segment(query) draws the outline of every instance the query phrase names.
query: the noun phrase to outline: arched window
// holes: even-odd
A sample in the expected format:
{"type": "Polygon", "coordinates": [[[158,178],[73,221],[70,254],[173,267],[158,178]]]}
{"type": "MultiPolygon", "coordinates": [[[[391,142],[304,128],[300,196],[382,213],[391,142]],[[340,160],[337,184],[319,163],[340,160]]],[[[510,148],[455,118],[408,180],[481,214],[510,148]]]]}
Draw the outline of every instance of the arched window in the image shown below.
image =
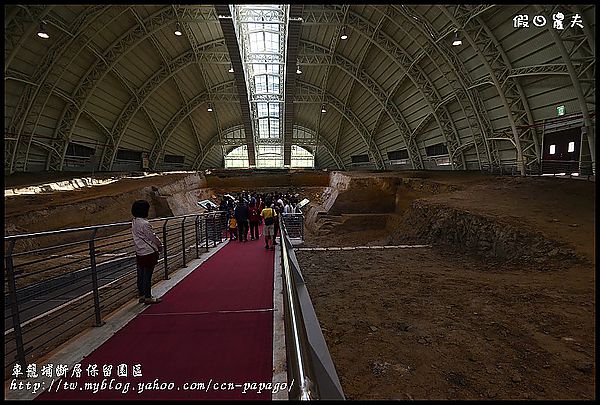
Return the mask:
{"type": "Polygon", "coordinates": [[[225,159],[225,168],[249,168],[248,151],[247,145],[243,145],[238,147],[237,147],[232,150],[226,154],[225,159]]]}
{"type": "Polygon", "coordinates": [[[305,148],[297,145],[292,145],[291,154],[291,168],[314,168],[314,154],[305,148]]]}
{"type": "Polygon", "coordinates": [[[283,162],[282,145],[258,145],[257,152],[256,167],[261,168],[283,168],[283,162]]]}

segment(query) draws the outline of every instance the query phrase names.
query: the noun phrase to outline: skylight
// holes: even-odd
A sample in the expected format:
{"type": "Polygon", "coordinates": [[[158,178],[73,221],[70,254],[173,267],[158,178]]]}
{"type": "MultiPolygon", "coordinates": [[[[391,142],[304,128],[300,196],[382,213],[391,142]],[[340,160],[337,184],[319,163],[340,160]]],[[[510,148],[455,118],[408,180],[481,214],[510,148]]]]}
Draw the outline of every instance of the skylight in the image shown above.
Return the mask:
{"type": "Polygon", "coordinates": [[[238,39],[248,94],[251,113],[254,141],[257,146],[256,151],[256,167],[283,167],[283,125],[280,118],[284,116],[284,89],[286,44],[287,36],[288,5],[234,5],[230,6],[238,39]]]}

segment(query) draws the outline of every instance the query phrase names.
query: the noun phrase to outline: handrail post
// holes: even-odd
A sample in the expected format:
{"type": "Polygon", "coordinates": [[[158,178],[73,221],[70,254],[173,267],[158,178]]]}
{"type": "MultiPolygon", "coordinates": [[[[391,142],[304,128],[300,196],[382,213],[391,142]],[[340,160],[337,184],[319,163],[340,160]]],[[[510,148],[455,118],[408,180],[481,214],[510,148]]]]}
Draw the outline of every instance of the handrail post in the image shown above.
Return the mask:
{"type": "Polygon", "coordinates": [[[288,241],[287,232],[284,221],[280,221],[279,227],[281,238],[281,250],[283,278],[283,285],[286,292],[284,295],[284,302],[287,308],[286,321],[290,326],[288,329],[289,335],[286,331],[286,342],[289,336],[290,345],[285,344],[288,352],[294,354],[288,357],[291,366],[288,370],[293,373],[297,373],[299,377],[298,388],[293,388],[290,392],[294,396],[289,399],[311,400],[319,398],[319,393],[318,386],[311,380],[313,367],[310,354],[307,347],[303,345],[301,341],[307,342],[306,330],[304,328],[304,324],[302,312],[296,289],[295,281],[293,276],[289,256],[288,258],[287,245],[288,241]]]}
{"type": "Polygon", "coordinates": [[[166,219],[163,225],[163,250],[164,272],[164,279],[167,280],[169,279],[168,272],[168,259],[167,250],[168,252],[167,245],[167,227],[168,219],[166,219]]]}
{"type": "Polygon", "coordinates": [[[222,243],[223,241],[223,231],[222,214],[223,213],[219,212],[215,215],[216,226],[218,231],[219,239],[219,243],[222,243]]]}
{"type": "Polygon", "coordinates": [[[16,290],[16,284],[15,280],[12,255],[16,240],[12,239],[9,243],[6,259],[6,266],[8,281],[9,296],[10,300],[12,321],[13,321],[13,328],[15,335],[16,352],[17,352],[16,360],[21,366],[23,371],[27,368],[21,325],[18,304],[16,290]]]}
{"type": "Polygon", "coordinates": [[[208,240],[208,219],[209,217],[206,213],[204,216],[204,226],[205,234],[206,252],[210,251],[209,250],[208,240]]]}
{"type": "Polygon", "coordinates": [[[95,318],[96,322],[95,326],[102,326],[103,324],[101,319],[101,315],[99,299],[99,293],[97,275],[97,269],[95,255],[95,239],[97,228],[92,231],[91,237],[89,241],[89,250],[91,269],[93,292],[94,307],[95,313],[95,318]]]}
{"type": "Polygon", "coordinates": [[[212,223],[213,243],[213,247],[216,247],[217,245],[217,240],[216,242],[217,237],[216,232],[217,232],[216,225],[216,214],[213,213],[212,216],[212,223]]]}
{"type": "Polygon", "coordinates": [[[186,255],[185,236],[185,223],[186,217],[184,217],[181,223],[181,227],[182,247],[182,251],[183,267],[187,266],[186,265],[186,255]]]}
{"type": "Polygon", "coordinates": [[[195,222],[195,242],[196,258],[199,258],[199,245],[198,247],[199,241],[199,228],[198,230],[199,224],[199,215],[196,215],[195,222]]]}

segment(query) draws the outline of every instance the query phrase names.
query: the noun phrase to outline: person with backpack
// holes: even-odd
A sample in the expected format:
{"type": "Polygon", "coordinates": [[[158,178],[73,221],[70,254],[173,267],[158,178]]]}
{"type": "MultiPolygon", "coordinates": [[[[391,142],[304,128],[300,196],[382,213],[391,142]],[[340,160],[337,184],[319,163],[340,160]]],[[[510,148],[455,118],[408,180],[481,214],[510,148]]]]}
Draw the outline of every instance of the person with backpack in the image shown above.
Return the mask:
{"type": "Polygon", "coordinates": [[[261,216],[263,218],[265,226],[264,225],[263,231],[265,238],[265,249],[274,250],[274,246],[272,242],[270,247],[269,245],[269,240],[274,240],[274,229],[275,221],[277,214],[275,210],[271,206],[271,202],[266,200],[266,208],[262,209],[261,216]]]}
{"type": "Polygon", "coordinates": [[[273,203],[272,208],[275,213],[274,226],[274,230],[272,238],[273,244],[274,246],[278,244],[276,241],[276,237],[278,233],[279,229],[279,222],[281,218],[280,216],[281,212],[282,212],[281,207],[278,203],[273,203]]]}
{"type": "Polygon", "coordinates": [[[246,199],[242,197],[239,203],[236,207],[234,212],[235,217],[237,221],[238,231],[238,238],[240,242],[247,242],[248,226],[249,211],[246,199]]]}

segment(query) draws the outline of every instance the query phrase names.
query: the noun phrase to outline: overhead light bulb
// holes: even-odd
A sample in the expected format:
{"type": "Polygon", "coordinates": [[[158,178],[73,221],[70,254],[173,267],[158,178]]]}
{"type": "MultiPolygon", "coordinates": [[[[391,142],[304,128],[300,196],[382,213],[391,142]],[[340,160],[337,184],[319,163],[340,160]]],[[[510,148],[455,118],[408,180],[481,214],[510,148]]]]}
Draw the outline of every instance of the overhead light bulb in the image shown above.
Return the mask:
{"type": "Polygon", "coordinates": [[[298,63],[296,73],[299,74],[303,73],[302,72],[300,68],[300,66],[298,63]]]}
{"type": "Polygon", "coordinates": [[[176,30],[175,29],[174,34],[177,36],[181,36],[182,34],[181,30],[180,29],[180,25],[181,24],[177,23],[176,30]]]}
{"type": "Polygon", "coordinates": [[[342,32],[340,37],[342,40],[346,40],[348,37],[348,35],[346,33],[346,27],[344,27],[346,26],[342,27],[342,32]]]}
{"type": "Polygon", "coordinates": [[[209,104],[207,110],[208,112],[212,112],[213,111],[212,107],[213,106],[209,104]]]}
{"type": "Polygon", "coordinates": [[[40,28],[37,34],[40,37],[44,39],[48,39],[49,38],[49,34],[46,32],[45,27],[45,23],[41,22],[43,23],[40,23],[40,28]]]}
{"type": "Polygon", "coordinates": [[[453,40],[452,44],[453,46],[457,46],[462,45],[462,41],[458,36],[458,32],[455,32],[454,40],[453,40]]]}
{"type": "Polygon", "coordinates": [[[228,71],[229,73],[233,73],[234,71],[233,65],[231,63],[228,71]]]}
{"type": "Polygon", "coordinates": [[[321,108],[321,113],[326,113],[325,105],[322,105],[321,108]]]}

